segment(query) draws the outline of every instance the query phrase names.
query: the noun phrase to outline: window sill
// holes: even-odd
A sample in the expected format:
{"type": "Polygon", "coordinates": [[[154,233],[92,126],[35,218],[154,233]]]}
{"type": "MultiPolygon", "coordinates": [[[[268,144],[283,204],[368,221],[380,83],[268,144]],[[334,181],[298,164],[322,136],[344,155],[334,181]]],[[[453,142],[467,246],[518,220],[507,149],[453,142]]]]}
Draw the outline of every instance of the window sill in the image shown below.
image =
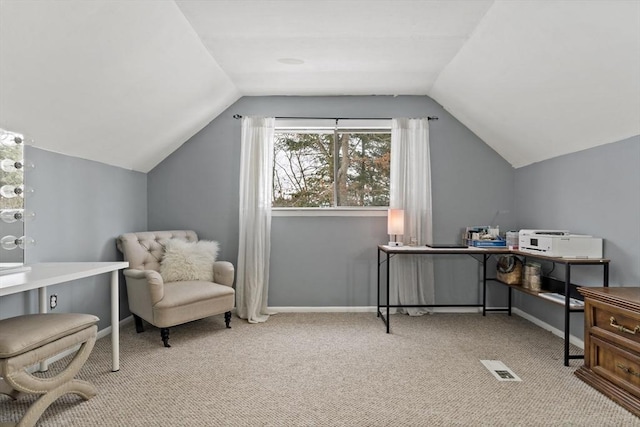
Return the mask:
{"type": "Polygon", "coordinates": [[[290,217],[295,216],[326,217],[386,217],[388,212],[388,207],[373,207],[371,208],[272,208],[272,217],[290,217]]]}

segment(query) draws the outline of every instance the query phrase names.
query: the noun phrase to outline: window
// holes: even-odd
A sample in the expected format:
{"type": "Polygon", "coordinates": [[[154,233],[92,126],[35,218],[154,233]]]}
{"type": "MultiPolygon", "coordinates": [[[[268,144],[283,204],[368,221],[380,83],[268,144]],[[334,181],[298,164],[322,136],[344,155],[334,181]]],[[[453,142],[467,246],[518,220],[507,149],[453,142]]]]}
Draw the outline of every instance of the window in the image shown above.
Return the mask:
{"type": "Polygon", "coordinates": [[[278,119],[276,123],[274,147],[273,188],[273,207],[317,208],[322,207],[372,207],[389,205],[389,178],[391,133],[389,120],[315,120],[305,119],[283,120],[278,119]]]}

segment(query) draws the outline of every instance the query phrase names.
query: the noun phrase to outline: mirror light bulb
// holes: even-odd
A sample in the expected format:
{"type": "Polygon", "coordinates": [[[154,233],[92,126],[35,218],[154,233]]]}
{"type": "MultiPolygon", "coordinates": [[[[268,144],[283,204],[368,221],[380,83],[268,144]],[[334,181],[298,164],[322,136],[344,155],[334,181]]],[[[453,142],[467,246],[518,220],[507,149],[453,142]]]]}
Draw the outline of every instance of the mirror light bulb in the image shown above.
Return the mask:
{"type": "Polygon", "coordinates": [[[23,135],[8,131],[0,129],[0,144],[9,147],[11,147],[22,144],[24,141],[23,135]]]}
{"type": "Polygon", "coordinates": [[[12,223],[17,221],[21,221],[26,222],[35,219],[35,212],[29,210],[17,209],[5,209],[0,211],[0,218],[3,222],[8,223],[12,223]]]}
{"type": "Polygon", "coordinates": [[[18,246],[18,238],[15,238],[17,237],[10,235],[8,235],[0,239],[0,245],[3,249],[8,250],[13,250],[17,248],[18,246]]]}
{"type": "Polygon", "coordinates": [[[15,197],[19,194],[15,192],[16,188],[17,187],[10,185],[5,185],[1,187],[0,188],[0,195],[3,197],[7,198],[11,198],[15,197]]]}
{"type": "Polygon", "coordinates": [[[0,163],[0,169],[6,172],[14,172],[22,170],[31,170],[34,168],[34,164],[32,162],[21,160],[3,159],[0,163]]]}
{"type": "Polygon", "coordinates": [[[19,237],[8,235],[0,239],[0,245],[3,249],[8,250],[13,250],[17,248],[25,249],[26,247],[35,246],[35,241],[32,237],[24,236],[19,237]]]}
{"type": "Polygon", "coordinates": [[[8,147],[13,147],[21,145],[33,145],[33,139],[29,138],[22,134],[5,130],[0,128],[0,145],[8,147]]]}
{"type": "Polygon", "coordinates": [[[31,196],[35,191],[30,187],[22,185],[17,186],[9,185],[5,185],[0,188],[0,196],[7,198],[11,198],[19,196],[25,198],[31,196]]]}

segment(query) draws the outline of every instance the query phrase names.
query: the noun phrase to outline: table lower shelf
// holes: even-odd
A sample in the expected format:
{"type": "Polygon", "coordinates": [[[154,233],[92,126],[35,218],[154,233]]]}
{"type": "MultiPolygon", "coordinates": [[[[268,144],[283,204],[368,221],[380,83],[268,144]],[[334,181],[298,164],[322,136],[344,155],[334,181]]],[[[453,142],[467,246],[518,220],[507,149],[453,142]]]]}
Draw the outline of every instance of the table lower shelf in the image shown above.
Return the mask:
{"type": "MultiPolygon", "coordinates": [[[[566,302],[564,300],[560,300],[548,298],[543,296],[545,294],[554,294],[561,295],[547,290],[537,291],[525,288],[520,284],[510,284],[506,283],[494,278],[495,279],[487,279],[487,281],[494,281],[510,288],[518,291],[522,293],[536,297],[564,307],[566,302]]],[[[584,312],[584,305],[575,305],[571,304],[569,310],[572,312],[584,312]]],[[[564,298],[564,295],[561,296],[564,298]]]]}

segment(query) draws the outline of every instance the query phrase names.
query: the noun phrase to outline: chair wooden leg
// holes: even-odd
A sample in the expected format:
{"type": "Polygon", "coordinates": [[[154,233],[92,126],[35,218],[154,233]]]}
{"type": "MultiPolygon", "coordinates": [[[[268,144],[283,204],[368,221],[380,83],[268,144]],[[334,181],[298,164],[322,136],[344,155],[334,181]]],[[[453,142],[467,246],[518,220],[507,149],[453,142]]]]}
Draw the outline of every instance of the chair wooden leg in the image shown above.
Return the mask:
{"type": "Polygon", "coordinates": [[[134,314],[133,315],[135,323],[136,331],[138,333],[144,332],[144,327],[143,323],[142,318],[134,314]]]}
{"type": "Polygon", "coordinates": [[[169,338],[169,328],[160,328],[161,338],[164,344],[164,347],[171,347],[168,342],[169,338]]]}
{"type": "Polygon", "coordinates": [[[230,323],[231,317],[231,313],[232,312],[228,311],[224,313],[226,328],[231,328],[230,323]]]}

